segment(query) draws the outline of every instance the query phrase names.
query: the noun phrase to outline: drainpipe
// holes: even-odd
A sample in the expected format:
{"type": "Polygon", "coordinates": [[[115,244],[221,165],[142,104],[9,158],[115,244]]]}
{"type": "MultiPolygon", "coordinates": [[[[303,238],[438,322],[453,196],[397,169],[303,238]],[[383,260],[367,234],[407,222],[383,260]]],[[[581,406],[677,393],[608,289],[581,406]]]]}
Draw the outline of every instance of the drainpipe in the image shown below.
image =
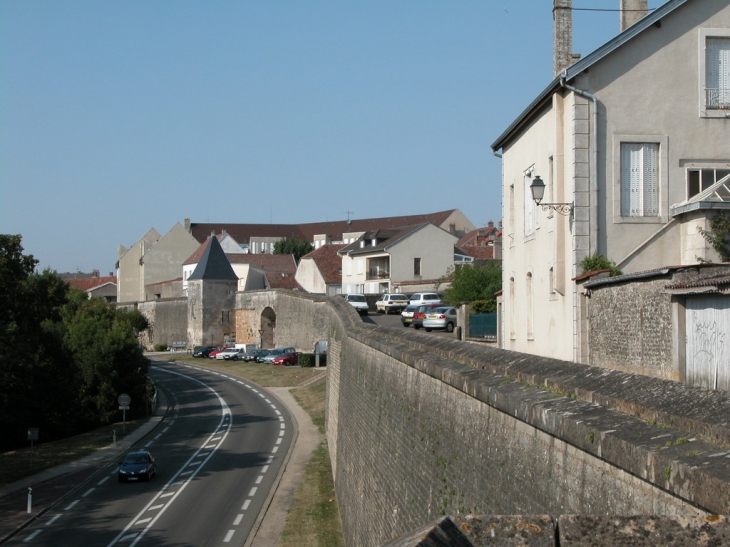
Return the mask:
{"type": "Polygon", "coordinates": [[[590,166],[590,188],[589,197],[590,213],[589,256],[597,252],[597,246],[598,224],[597,220],[598,212],[598,190],[597,177],[598,155],[598,101],[595,96],[587,92],[571,86],[566,83],[566,71],[563,71],[560,80],[560,85],[564,88],[592,101],[593,103],[592,120],[591,137],[593,149],[593,159],[590,166]]]}

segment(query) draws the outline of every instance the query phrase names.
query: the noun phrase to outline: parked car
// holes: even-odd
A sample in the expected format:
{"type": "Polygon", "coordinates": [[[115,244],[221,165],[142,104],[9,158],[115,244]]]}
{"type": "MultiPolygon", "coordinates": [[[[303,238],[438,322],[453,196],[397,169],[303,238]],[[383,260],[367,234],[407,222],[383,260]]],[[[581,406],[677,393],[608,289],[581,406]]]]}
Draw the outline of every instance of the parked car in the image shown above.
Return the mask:
{"type": "Polygon", "coordinates": [[[286,365],[284,366],[297,365],[298,363],[298,354],[295,352],[286,352],[275,356],[271,364],[274,365],[286,365]]]}
{"type": "Polygon", "coordinates": [[[240,353],[244,353],[242,351],[236,348],[227,348],[222,351],[216,353],[214,357],[217,360],[229,360],[236,356],[240,353]]]}
{"type": "Polygon", "coordinates": [[[119,463],[118,476],[119,482],[132,481],[136,481],[143,479],[149,481],[156,473],[156,465],[154,457],[147,451],[142,450],[128,453],[123,460],[119,463]]]}
{"type": "Polygon", "coordinates": [[[287,353],[295,353],[296,349],[293,347],[280,347],[269,351],[269,352],[266,356],[262,357],[259,361],[260,362],[271,364],[275,358],[282,354],[287,353]]]}
{"type": "Polygon", "coordinates": [[[346,294],[344,297],[346,301],[350,303],[356,310],[359,314],[364,315],[368,315],[369,307],[366,298],[364,294],[346,294]]]}
{"type": "Polygon", "coordinates": [[[270,350],[266,349],[255,349],[243,354],[242,359],[245,362],[262,362],[263,357],[269,354],[270,350]]]}
{"type": "Polygon", "coordinates": [[[401,321],[404,327],[409,327],[412,323],[413,319],[413,315],[417,308],[417,306],[413,305],[408,305],[401,313],[401,321]]]}
{"type": "Polygon", "coordinates": [[[406,308],[409,304],[409,300],[407,296],[403,294],[395,294],[385,293],[376,302],[376,308],[378,312],[382,312],[387,315],[391,312],[400,312],[406,308]]]}
{"type": "Polygon", "coordinates": [[[452,332],[457,324],[457,311],[455,307],[438,307],[428,312],[423,320],[423,326],[427,332],[429,332],[434,329],[443,329],[447,332],[452,332]]]}
{"type": "Polygon", "coordinates": [[[195,358],[207,358],[211,352],[219,350],[214,346],[201,346],[193,351],[192,356],[195,358]]]}
{"type": "Polygon", "coordinates": [[[411,323],[415,329],[420,329],[423,325],[423,321],[427,313],[434,309],[442,306],[442,304],[425,304],[416,306],[416,310],[414,311],[411,323]]]}
{"type": "Polygon", "coordinates": [[[208,354],[208,358],[215,359],[216,355],[221,352],[229,348],[227,347],[219,347],[212,351],[208,354]]]}
{"type": "Polygon", "coordinates": [[[434,293],[416,293],[411,296],[409,302],[412,305],[430,304],[443,305],[441,298],[438,294],[434,293]]]}

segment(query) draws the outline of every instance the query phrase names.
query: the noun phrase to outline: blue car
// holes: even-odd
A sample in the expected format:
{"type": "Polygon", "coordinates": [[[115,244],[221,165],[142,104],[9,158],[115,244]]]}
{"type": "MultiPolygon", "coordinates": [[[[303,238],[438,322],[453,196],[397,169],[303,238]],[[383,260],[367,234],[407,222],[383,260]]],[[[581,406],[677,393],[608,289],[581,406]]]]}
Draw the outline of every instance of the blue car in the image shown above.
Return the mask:
{"type": "Polygon", "coordinates": [[[149,481],[156,473],[156,466],[154,457],[147,451],[138,451],[128,453],[124,459],[119,465],[118,476],[119,482],[135,481],[144,480],[149,481]]]}

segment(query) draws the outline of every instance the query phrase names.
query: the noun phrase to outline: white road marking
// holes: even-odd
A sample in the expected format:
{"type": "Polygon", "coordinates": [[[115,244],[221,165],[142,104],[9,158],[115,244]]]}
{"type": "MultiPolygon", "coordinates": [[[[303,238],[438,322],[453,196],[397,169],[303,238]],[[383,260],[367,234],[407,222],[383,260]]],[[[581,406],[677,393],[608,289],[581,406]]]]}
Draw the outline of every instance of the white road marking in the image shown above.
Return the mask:
{"type": "Polygon", "coordinates": [[[91,488],[82,495],[82,497],[86,497],[92,493],[95,489],[96,488],[91,488]]]}
{"type": "Polygon", "coordinates": [[[56,515],[51,519],[47,522],[47,525],[52,525],[55,521],[61,517],[61,515],[60,513],[56,515]]]}
{"type": "Polygon", "coordinates": [[[111,478],[108,476],[100,480],[97,484],[98,486],[101,485],[111,478]]]}
{"type": "Polygon", "coordinates": [[[65,510],[69,510],[73,508],[75,505],[79,503],[79,500],[75,500],[65,508],[65,510]]]}
{"type": "Polygon", "coordinates": [[[234,526],[238,526],[242,520],[242,519],[244,515],[242,514],[238,514],[233,523],[234,526]]]}
{"type": "Polygon", "coordinates": [[[247,499],[244,503],[242,507],[242,510],[247,510],[251,502],[251,500],[247,499]]]}
{"type": "Polygon", "coordinates": [[[249,497],[253,497],[255,494],[258,488],[256,487],[252,487],[251,491],[249,493],[249,497]]]}
{"type": "Polygon", "coordinates": [[[38,529],[29,535],[24,541],[24,542],[28,542],[35,538],[36,536],[42,532],[42,529],[38,529]]]}
{"type": "Polygon", "coordinates": [[[257,484],[257,485],[261,483],[263,479],[263,475],[259,475],[254,483],[257,484]]]}
{"type": "Polygon", "coordinates": [[[235,532],[235,530],[229,530],[223,540],[224,543],[226,543],[230,542],[235,532]]]}

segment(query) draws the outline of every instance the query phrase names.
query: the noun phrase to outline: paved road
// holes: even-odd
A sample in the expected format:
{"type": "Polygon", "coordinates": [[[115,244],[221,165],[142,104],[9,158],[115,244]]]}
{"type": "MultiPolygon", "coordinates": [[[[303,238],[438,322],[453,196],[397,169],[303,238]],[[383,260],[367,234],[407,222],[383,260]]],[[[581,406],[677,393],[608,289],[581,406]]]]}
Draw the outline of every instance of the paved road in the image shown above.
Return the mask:
{"type": "Polygon", "coordinates": [[[287,391],[280,394],[286,405],[280,399],[239,379],[184,366],[158,363],[152,373],[170,396],[162,405],[170,410],[154,418],[138,435],[143,438],[134,448],[147,447],[157,456],[159,476],[149,483],[117,484],[116,463],[119,450],[95,455],[97,462],[71,467],[51,477],[35,476],[30,482],[37,486],[32,521],[20,508],[25,508],[26,485],[13,485],[0,490],[0,543],[4,537],[9,545],[136,545],[155,544],[236,545],[265,544],[252,541],[253,535],[274,542],[280,532],[293,492],[311,452],[320,439],[310,420],[298,409],[297,415],[305,430],[295,454],[298,462],[287,466],[293,441],[299,437],[295,421],[290,419],[287,405],[296,406],[287,391]],[[75,482],[82,484],[80,488],[73,488],[75,482]],[[280,496],[269,495],[275,489],[280,496]]]}

